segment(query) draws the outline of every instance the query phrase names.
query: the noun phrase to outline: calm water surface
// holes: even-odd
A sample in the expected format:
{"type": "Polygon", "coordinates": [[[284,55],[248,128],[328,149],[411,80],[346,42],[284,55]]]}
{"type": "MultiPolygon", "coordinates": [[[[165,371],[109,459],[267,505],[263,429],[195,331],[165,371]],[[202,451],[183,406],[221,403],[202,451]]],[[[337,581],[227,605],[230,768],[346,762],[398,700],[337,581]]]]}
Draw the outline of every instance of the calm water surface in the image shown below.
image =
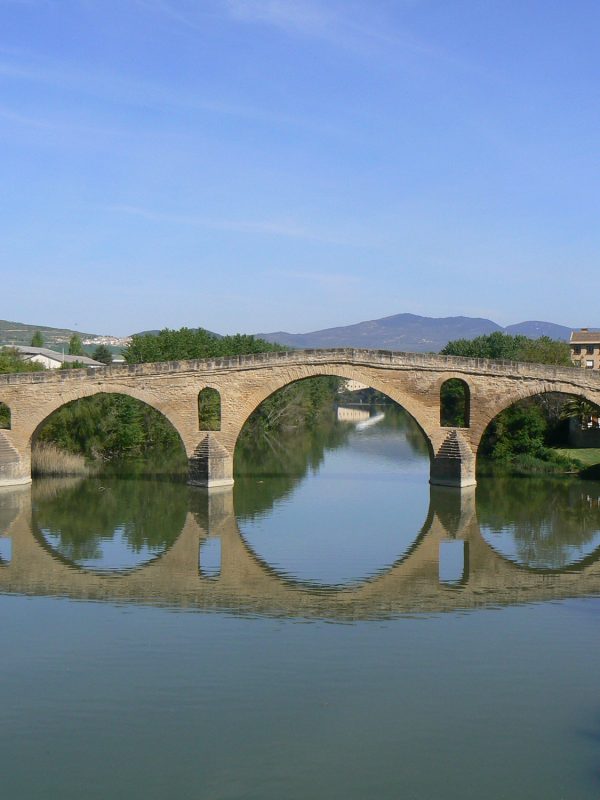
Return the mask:
{"type": "Polygon", "coordinates": [[[357,431],[351,423],[337,424],[285,442],[280,449],[238,453],[236,491],[210,494],[168,481],[115,478],[39,481],[30,489],[0,493],[0,602],[2,645],[0,668],[0,770],[3,798],[31,800],[54,798],[328,798],[511,798],[598,798],[600,791],[600,484],[551,479],[482,479],[476,493],[429,489],[427,450],[407,417],[392,411],[380,424],[357,431]]]}

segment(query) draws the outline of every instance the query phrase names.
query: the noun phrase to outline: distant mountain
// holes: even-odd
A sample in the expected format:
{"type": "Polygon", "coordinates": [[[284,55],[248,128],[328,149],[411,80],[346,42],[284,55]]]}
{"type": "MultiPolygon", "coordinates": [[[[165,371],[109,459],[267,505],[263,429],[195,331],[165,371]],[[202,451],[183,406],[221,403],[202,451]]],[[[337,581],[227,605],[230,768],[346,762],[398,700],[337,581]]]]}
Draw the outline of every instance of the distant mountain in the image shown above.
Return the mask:
{"type": "Polygon", "coordinates": [[[553,339],[562,340],[569,340],[570,334],[573,329],[560,325],[554,323],[538,321],[528,321],[507,326],[504,331],[512,335],[523,335],[532,338],[538,338],[542,336],[547,336],[553,339]]]}
{"type": "Polygon", "coordinates": [[[413,352],[439,352],[449,341],[463,338],[470,339],[497,331],[513,334],[521,334],[535,338],[544,335],[557,339],[568,340],[571,328],[552,323],[532,321],[515,324],[504,328],[491,320],[483,318],[457,317],[433,318],[409,314],[399,314],[383,318],[346,326],[332,328],[301,334],[294,334],[286,332],[260,333],[256,335],[267,340],[296,348],[324,348],[347,347],[395,350],[413,352]]]}

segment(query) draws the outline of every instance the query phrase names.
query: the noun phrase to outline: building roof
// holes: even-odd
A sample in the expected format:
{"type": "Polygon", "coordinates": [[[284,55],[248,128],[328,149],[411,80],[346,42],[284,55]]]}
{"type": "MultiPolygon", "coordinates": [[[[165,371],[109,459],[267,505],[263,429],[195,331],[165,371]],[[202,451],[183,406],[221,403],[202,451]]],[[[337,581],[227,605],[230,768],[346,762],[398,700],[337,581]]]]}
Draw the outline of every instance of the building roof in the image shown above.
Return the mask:
{"type": "Polygon", "coordinates": [[[600,344],[600,331],[591,331],[588,329],[583,329],[571,332],[570,340],[570,344],[600,344]]]}
{"type": "Polygon", "coordinates": [[[80,363],[86,366],[101,367],[107,366],[103,363],[85,356],[78,356],[60,353],[46,348],[40,347],[13,345],[9,345],[10,348],[17,351],[24,356],[31,356],[40,355],[56,361],[60,363],[80,363]]]}

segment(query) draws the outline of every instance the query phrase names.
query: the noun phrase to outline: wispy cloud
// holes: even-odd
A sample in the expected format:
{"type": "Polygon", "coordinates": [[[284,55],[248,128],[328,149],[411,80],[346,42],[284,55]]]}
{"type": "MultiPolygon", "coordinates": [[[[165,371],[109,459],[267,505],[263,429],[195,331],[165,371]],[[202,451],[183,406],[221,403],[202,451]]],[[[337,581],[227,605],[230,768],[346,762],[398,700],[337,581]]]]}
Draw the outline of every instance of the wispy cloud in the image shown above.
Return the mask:
{"type": "MultiPolygon", "coordinates": [[[[276,28],[290,35],[320,40],[328,44],[367,56],[390,57],[400,61],[408,56],[415,56],[438,60],[459,62],[441,48],[423,40],[409,32],[386,14],[385,5],[372,1],[365,3],[335,0],[214,0],[209,4],[199,4],[194,0],[136,0],[140,5],[161,13],[180,24],[193,30],[200,30],[207,15],[217,13],[238,24],[255,24],[276,28]]],[[[407,0],[399,6],[411,4],[407,0]]]]}
{"type": "Polygon", "coordinates": [[[357,244],[344,237],[302,224],[292,219],[279,217],[259,220],[234,219],[230,218],[215,218],[196,215],[182,214],[159,211],[131,205],[113,205],[108,207],[109,211],[126,214],[161,223],[173,224],[220,231],[227,231],[244,234],[273,236],[340,245],[357,244]]]}
{"type": "Polygon", "coordinates": [[[200,97],[196,92],[168,88],[157,83],[129,78],[123,75],[84,69],[80,66],[34,57],[25,58],[22,52],[17,53],[0,45],[0,53],[5,56],[0,62],[0,76],[10,80],[49,85],[59,89],[105,100],[110,103],[119,102],[137,108],[172,109],[224,117],[238,118],[265,125],[299,129],[321,135],[346,137],[346,133],[326,121],[303,116],[296,116],[255,106],[200,97]]]}

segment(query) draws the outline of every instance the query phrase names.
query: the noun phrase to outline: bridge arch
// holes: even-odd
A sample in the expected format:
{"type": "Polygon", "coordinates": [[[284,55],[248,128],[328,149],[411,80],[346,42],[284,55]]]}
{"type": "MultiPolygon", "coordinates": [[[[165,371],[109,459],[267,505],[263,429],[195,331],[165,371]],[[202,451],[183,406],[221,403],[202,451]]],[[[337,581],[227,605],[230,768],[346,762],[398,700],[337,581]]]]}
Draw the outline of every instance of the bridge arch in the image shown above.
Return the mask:
{"type": "Polygon", "coordinates": [[[562,381],[545,381],[543,382],[517,384],[508,392],[500,394],[493,403],[487,403],[485,407],[478,412],[477,424],[473,426],[473,436],[478,448],[484,433],[497,416],[521,401],[548,394],[561,394],[584,399],[596,406],[600,406],[600,386],[597,390],[562,381]]]}
{"type": "Polygon", "coordinates": [[[339,367],[333,367],[325,369],[321,367],[305,367],[299,370],[289,370],[284,377],[276,381],[271,381],[263,387],[244,400],[242,407],[236,418],[231,434],[231,444],[234,449],[243,428],[252,414],[258,409],[263,402],[286,387],[312,377],[333,377],[356,381],[383,394],[398,405],[409,414],[421,431],[427,444],[430,457],[434,454],[430,422],[423,410],[408,393],[397,387],[389,385],[369,374],[354,368],[339,367]]]}
{"type": "MultiPolygon", "coordinates": [[[[149,402],[142,392],[122,391],[107,391],[106,386],[99,390],[80,393],[71,399],[63,397],[63,402],[50,409],[46,408],[44,417],[39,419],[31,432],[27,443],[28,447],[28,454],[31,459],[32,449],[38,440],[40,435],[47,424],[51,423],[53,418],[63,410],[71,407],[76,403],[90,401],[96,398],[128,398],[137,402],[141,409],[150,409],[163,420],[174,435],[182,454],[188,454],[180,430],[161,408],[157,408],[156,403],[149,402]]],[[[90,425],[89,436],[93,435],[97,421],[92,420],[90,425]]],[[[127,407],[123,410],[126,416],[129,409],[127,407]]]]}

